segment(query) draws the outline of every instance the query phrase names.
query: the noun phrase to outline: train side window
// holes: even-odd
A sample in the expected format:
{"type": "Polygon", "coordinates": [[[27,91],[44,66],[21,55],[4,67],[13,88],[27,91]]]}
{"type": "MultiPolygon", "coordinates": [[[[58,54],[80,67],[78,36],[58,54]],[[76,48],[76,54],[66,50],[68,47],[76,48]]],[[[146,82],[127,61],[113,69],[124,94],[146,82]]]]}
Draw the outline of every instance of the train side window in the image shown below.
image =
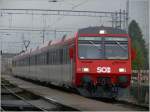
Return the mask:
{"type": "Polygon", "coordinates": [[[38,53],[37,58],[37,63],[39,66],[40,60],[39,54],[38,53]]]}
{"type": "Polygon", "coordinates": [[[65,64],[67,64],[67,48],[65,48],[65,64]]]}
{"type": "Polygon", "coordinates": [[[51,66],[52,62],[52,53],[50,49],[49,54],[49,63],[51,66]]]}
{"type": "Polygon", "coordinates": [[[26,66],[26,58],[24,58],[24,62],[23,66],[26,66]]]}
{"type": "Polygon", "coordinates": [[[58,63],[58,49],[56,49],[56,66],[58,63]]]}
{"type": "Polygon", "coordinates": [[[14,60],[12,60],[12,66],[14,66],[14,60]]]}
{"type": "Polygon", "coordinates": [[[21,59],[21,67],[23,64],[23,59],[21,59]]]}
{"type": "Polygon", "coordinates": [[[63,49],[61,49],[59,50],[60,54],[59,52],[60,61],[60,64],[64,63],[63,62],[63,49]]]}
{"type": "Polygon", "coordinates": [[[16,61],[14,61],[14,65],[16,68],[16,61]]]}
{"type": "Polygon", "coordinates": [[[20,61],[18,59],[17,63],[18,67],[20,65],[20,61]]]}
{"type": "Polygon", "coordinates": [[[55,51],[55,65],[57,65],[57,60],[58,62],[57,58],[58,54],[57,56],[57,48],[55,51]]]}
{"type": "Polygon", "coordinates": [[[54,51],[54,65],[56,65],[56,48],[54,51]]]}
{"type": "Polygon", "coordinates": [[[40,54],[40,66],[42,63],[42,54],[40,54]]]}
{"type": "Polygon", "coordinates": [[[44,57],[42,53],[41,55],[41,65],[43,65],[44,61],[44,57]]]}
{"type": "Polygon", "coordinates": [[[44,64],[47,64],[47,53],[45,51],[44,56],[44,64]]]}
{"type": "Polygon", "coordinates": [[[29,66],[30,64],[30,55],[29,57],[29,66]]]}
{"type": "Polygon", "coordinates": [[[38,53],[37,58],[37,63],[39,66],[40,62],[40,55],[38,53]]]}
{"type": "Polygon", "coordinates": [[[66,48],[64,48],[64,64],[66,64],[66,48]]]}
{"type": "Polygon", "coordinates": [[[54,49],[52,52],[52,66],[54,63],[54,49]]]}
{"type": "Polygon", "coordinates": [[[22,60],[23,62],[22,66],[25,66],[26,62],[26,59],[25,58],[22,60]]]}
{"type": "Polygon", "coordinates": [[[47,52],[45,52],[45,64],[48,64],[48,60],[46,59],[48,59],[47,54],[47,52]]]}
{"type": "Polygon", "coordinates": [[[35,56],[33,56],[33,65],[35,65],[35,56]]]}
{"type": "Polygon", "coordinates": [[[12,66],[14,66],[14,61],[12,61],[12,66]]]}
{"type": "Polygon", "coordinates": [[[42,57],[40,53],[39,55],[39,65],[43,64],[42,63],[42,57]]]}
{"type": "Polygon", "coordinates": [[[51,52],[51,64],[53,64],[53,49],[51,52]]]}
{"type": "Polygon", "coordinates": [[[57,49],[56,52],[56,64],[59,64],[59,49],[57,49]]]}
{"type": "Polygon", "coordinates": [[[59,64],[59,57],[58,48],[56,51],[56,64],[59,64]]]}
{"type": "Polygon", "coordinates": [[[69,55],[69,46],[67,49],[67,64],[70,64],[71,63],[69,55]]]}
{"type": "Polygon", "coordinates": [[[65,58],[64,54],[65,56],[65,51],[63,47],[63,53],[62,57],[63,61],[62,59],[62,64],[64,64],[64,56],[65,58]]]}
{"type": "Polygon", "coordinates": [[[16,66],[18,66],[18,60],[16,60],[16,66]]]}
{"type": "Polygon", "coordinates": [[[23,64],[23,60],[21,59],[19,64],[20,64],[21,67],[23,64]]]}
{"type": "Polygon", "coordinates": [[[53,63],[55,66],[56,62],[56,50],[54,50],[54,55],[53,59],[54,63],[53,63]]]}
{"type": "Polygon", "coordinates": [[[53,56],[54,58],[54,53],[52,49],[52,66],[54,64],[53,61],[54,63],[54,59],[53,56]]]}
{"type": "Polygon", "coordinates": [[[41,64],[42,66],[44,62],[44,58],[42,53],[41,55],[41,64]]]}
{"type": "Polygon", "coordinates": [[[45,60],[45,58],[46,54],[44,52],[43,54],[43,65],[45,65],[46,58],[45,60]]]}
{"type": "Polygon", "coordinates": [[[21,66],[22,60],[20,60],[18,61],[19,65],[20,66],[21,66]]]}
{"type": "Polygon", "coordinates": [[[49,64],[49,52],[47,52],[46,55],[46,64],[49,64]]]}
{"type": "Polygon", "coordinates": [[[30,64],[33,65],[32,55],[30,58],[30,64]]]}
{"type": "Polygon", "coordinates": [[[37,55],[35,55],[35,65],[37,65],[37,55]]]}
{"type": "Polygon", "coordinates": [[[42,56],[42,65],[46,64],[45,63],[45,53],[43,53],[42,56]]]}
{"type": "Polygon", "coordinates": [[[24,57],[22,66],[25,66],[26,62],[26,59],[24,57]]]}
{"type": "Polygon", "coordinates": [[[68,51],[68,46],[66,49],[66,64],[68,64],[68,60],[69,62],[68,57],[69,52],[68,51]]]}
{"type": "Polygon", "coordinates": [[[21,60],[18,60],[18,65],[21,66],[21,60]]]}
{"type": "Polygon", "coordinates": [[[57,48],[55,51],[55,65],[57,65],[57,48]]]}
{"type": "Polygon", "coordinates": [[[32,56],[30,56],[30,65],[32,65],[32,56]]]}
{"type": "Polygon", "coordinates": [[[49,52],[49,62],[47,63],[51,64],[51,49],[49,52]]]}
{"type": "Polygon", "coordinates": [[[43,52],[42,57],[42,65],[46,64],[45,63],[45,56],[43,52]]]}
{"type": "Polygon", "coordinates": [[[22,66],[26,65],[25,64],[25,59],[22,59],[22,66]]]}
{"type": "Polygon", "coordinates": [[[34,65],[34,56],[31,56],[31,65],[34,65]]]}
{"type": "Polygon", "coordinates": [[[66,48],[63,48],[63,64],[66,64],[66,48]]]}

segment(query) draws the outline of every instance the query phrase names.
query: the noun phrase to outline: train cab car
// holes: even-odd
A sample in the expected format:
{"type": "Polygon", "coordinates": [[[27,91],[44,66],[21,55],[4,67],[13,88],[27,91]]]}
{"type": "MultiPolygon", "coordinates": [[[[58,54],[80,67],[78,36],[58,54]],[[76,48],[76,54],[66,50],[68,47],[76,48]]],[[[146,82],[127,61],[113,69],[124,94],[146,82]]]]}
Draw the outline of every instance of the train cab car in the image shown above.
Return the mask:
{"type": "Polygon", "coordinates": [[[75,72],[76,70],[75,81],[76,85],[80,87],[79,91],[83,94],[88,93],[88,95],[111,97],[117,96],[118,93],[120,88],[125,88],[129,86],[130,85],[131,71],[131,46],[130,39],[127,33],[123,30],[110,27],[105,27],[101,26],[103,27],[92,27],[81,29],[78,32],[76,39],[76,65],[75,72]]]}
{"type": "Polygon", "coordinates": [[[131,71],[131,45],[130,38],[127,33],[123,30],[110,27],[100,26],[102,27],[91,27],[80,29],[78,31],[74,37],[68,38],[64,36],[62,39],[58,40],[51,41],[43,47],[39,47],[34,50],[30,50],[29,52],[23,53],[13,58],[13,71],[14,75],[21,77],[28,78],[33,80],[37,80],[41,82],[46,82],[60,86],[64,86],[68,88],[74,88],[83,95],[89,97],[114,97],[118,95],[120,89],[125,89],[130,85],[131,71]]]}

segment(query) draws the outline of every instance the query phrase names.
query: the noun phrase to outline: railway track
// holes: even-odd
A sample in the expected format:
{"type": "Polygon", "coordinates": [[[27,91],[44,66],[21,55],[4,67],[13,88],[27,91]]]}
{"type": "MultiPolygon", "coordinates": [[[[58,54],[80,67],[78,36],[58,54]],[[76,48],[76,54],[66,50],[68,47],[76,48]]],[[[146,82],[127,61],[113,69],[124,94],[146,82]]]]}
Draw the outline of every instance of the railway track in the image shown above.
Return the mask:
{"type": "MultiPolygon", "coordinates": [[[[119,109],[124,110],[128,110],[133,111],[131,110],[142,111],[148,111],[149,109],[148,107],[144,107],[137,105],[136,105],[129,103],[120,101],[116,101],[107,99],[97,99],[85,98],[73,93],[69,92],[71,91],[62,90],[64,89],[59,90],[59,88],[51,85],[47,87],[49,87],[49,89],[53,88],[52,89],[51,93],[47,93],[49,92],[49,90],[45,88],[48,88],[44,86],[43,85],[44,89],[41,89],[41,90],[38,94],[42,97],[49,102],[53,102],[53,104],[57,104],[59,101],[59,106],[62,105],[60,106],[66,105],[65,102],[67,102],[67,104],[70,100],[71,102],[69,103],[72,103],[69,107],[75,110],[75,109],[78,110],[90,110],[88,109],[95,110],[121,110],[119,109]],[[80,104],[76,105],[74,104],[73,100],[78,100],[76,101],[80,104]],[[71,100],[65,95],[68,94],[71,96],[71,100]],[[59,99],[61,99],[63,98],[67,100],[64,102],[60,102],[63,101],[59,99]],[[86,106],[87,106],[88,107],[84,107],[85,106],[82,102],[87,102],[86,106]],[[65,97],[59,97],[62,95],[59,93],[63,93],[65,97]],[[53,89],[54,91],[56,90],[56,92],[54,92],[54,95],[53,93],[53,89]],[[100,104],[101,107],[97,106],[100,104]],[[92,105],[89,104],[92,102],[92,105]],[[78,107],[79,106],[83,106],[83,107],[78,107]],[[83,100],[81,99],[83,98],[83,100]],[[91,109],[90,107],[91,105],[91,109]],[[105,107],[106,105],[106,109],[105,107]],[[45,97],[46,96],[48,97],[45,97]],[[72,105],[73,104],[73,107],[72,105]],[[103,105],[105,106],[102,106],[103,105]],[[108,108],[109,107],[111,108],[108,108]]],[[[34,88],[36,87],[39,88],[37,85],[41,85],[42,84],[33,82],[25,80],[24,80],[17,78],[18,80],[22,80],[23,82],[26,81],[28,83],[35,85],[35,87],[33,87],[34,88]]],[[[36,93],[37,91],[38,90],[31,89],[27,89],[31,92],[36,93]]],[[[16,81],[12,82],[15,83],[16,83],[16,81]]],[[[29,86],[28,84],[27,88],[29,86]]]]}
{"type": "MultiPolygon", "coordinates": [[[[91,99],[107,103],[111,104],[118,105],[130,108],[136,108],[138,110],[149,110],[149,107],[148,107],[141,105],[136,104],[129,102],[121,100],[117,100],[104,98],[91,98],[91,99]]],[[[79,95],[80,94],[75,91],[72,91],[65,88],[60,87],[52,85],[47,83],[35,81],[32,80],[19,77],[16,77],[22,79],[26,81],[32,82],[32,83],[44,86],[55,89],[58,89],[64,92],[70,93],[74,93],[79,95]]]]}
{"type": "MultiPolygon", "coordinates": [[[[3,85],[2,84],[2,88],[4,88],[13,96],[14,96],[21,101],[23,101],[26,105],[27,103],[26,107],[28,104],[28,107],[32,108],[32,110],[46,111],[44,110],[46,109],[43,109],[31,103],[24,98],[18,95],[13,91],[7,87],[8,85],[7,86],[3,85]]],[[[9,108],[8,104],[7,107],[5,104],[4,106],[2,102],[2,107],[5,108],[4,110],[8,108],[9,108]]],[[[21,107],[22,106],[19,107],[20,109],[24,106],[21,107]]],[[[16,108],[17,108],[17,107],[16,106],[16,108]]]]}
{"type": "Polygon", "coordinates": [[[1,86],[2,89],[1,94],[2,99],[1,102],[2,102],[1,107],[1,111],[13,111],[11,110],[16,111],[46,111],[59,110],[57,111],[62,110],[75,110],[75,109],[67,107],[63,105],[58,104],[53,101],[41,97],[33,94],[18,87],[17,86],[10,83],[6,80],[2,79],[1,86]]]}

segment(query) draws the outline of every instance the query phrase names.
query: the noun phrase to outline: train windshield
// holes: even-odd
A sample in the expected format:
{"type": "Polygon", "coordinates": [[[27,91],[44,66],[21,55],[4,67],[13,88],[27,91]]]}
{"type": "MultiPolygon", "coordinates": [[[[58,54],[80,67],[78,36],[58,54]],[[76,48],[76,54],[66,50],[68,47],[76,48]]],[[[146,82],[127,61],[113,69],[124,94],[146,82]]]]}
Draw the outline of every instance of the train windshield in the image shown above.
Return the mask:
{"type": "Polygon", "coordinates": [[[128,59],[128,38],[124,37],[79,37],[78,42],[78,50],[79,58],[82,59],[128,59]]]}

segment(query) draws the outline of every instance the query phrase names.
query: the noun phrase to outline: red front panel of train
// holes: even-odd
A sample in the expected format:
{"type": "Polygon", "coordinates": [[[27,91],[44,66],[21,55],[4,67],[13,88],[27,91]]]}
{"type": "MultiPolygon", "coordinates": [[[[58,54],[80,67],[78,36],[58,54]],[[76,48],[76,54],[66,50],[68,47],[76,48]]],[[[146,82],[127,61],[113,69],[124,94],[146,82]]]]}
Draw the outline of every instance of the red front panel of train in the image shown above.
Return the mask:
{"type": "Polygon", "coordinates": [[[131,73],[131,65],[130,46],[130,40],[127,35],[98,35],[88,36],[85,35],[78,37],[76,41],[76,66],[75,81],[76,85],[81,85],[81,79],[84,77],[89,77],[95,85],[99,83],[99,78],[109,78],[111,82],[111,84],[117,84],[120,79],[122,76],[126,78],[127,80],[126,85],[129,85],[130,81],[131,73]]]}

